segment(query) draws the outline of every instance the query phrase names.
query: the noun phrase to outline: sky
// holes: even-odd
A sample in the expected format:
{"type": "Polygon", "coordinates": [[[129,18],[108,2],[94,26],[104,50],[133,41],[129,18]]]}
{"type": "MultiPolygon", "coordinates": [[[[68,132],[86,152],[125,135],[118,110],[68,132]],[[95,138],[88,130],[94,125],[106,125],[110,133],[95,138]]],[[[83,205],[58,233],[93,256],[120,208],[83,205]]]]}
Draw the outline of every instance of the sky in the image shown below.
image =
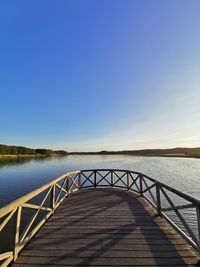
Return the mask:
{"type": "Polygon", "coordinates": [[[2,0],[0,6],[0,143],[11,145],[21,145],[35,148],[42,147],[72,151],[120,150],[131,149],[181,147],[200,147],[200,0],[195,0],[136,0],[23,0],[2,0]]]}

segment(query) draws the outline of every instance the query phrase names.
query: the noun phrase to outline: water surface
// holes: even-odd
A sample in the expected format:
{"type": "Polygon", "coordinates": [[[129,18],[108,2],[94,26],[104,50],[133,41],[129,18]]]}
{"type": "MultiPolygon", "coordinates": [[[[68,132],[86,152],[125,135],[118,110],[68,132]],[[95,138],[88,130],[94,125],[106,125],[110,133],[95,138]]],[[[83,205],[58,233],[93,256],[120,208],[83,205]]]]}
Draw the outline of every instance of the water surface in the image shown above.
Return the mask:
{"type": "Polygon", "coordinates": [[[66,172],[79,169],[102,168],[110,168],[129,169],[144,173],[154,178],[178,189],[194,196],[200,199],[200,159],[185,158],[153,157],[148,157],[124,155],[69,155],[71,156],[25,159],[12,159],[0,161],[0,207],[52,180],[62,174],[66,172]]]}

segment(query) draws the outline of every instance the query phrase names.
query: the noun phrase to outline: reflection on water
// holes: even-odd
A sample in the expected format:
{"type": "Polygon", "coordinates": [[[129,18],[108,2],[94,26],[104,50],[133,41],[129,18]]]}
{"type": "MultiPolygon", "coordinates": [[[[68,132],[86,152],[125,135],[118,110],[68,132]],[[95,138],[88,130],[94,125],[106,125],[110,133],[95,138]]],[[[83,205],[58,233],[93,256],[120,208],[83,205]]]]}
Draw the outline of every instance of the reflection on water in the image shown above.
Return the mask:
{"type": "Polygon", "coordinates": [[[0,167],[6,167],[8,165],[18,165],[26,163],[32,161],[30,160],[38,161],[42,160],[46,160],[48,158],[40,157],[34,157],[36,158],[32,157],[6,157],[4,158],[0,158],[0,167]]]}
{"type": "Polygon", "coordinates": [[[8,165],[21,164],[25,162],[28,162],[32,159],[30,158],[26,158],[16,157],[14,158],[10,157],[6,158],[7,157],[3,158],[0,158],[0,167],[2,166],[4,167],[8,165]]]}

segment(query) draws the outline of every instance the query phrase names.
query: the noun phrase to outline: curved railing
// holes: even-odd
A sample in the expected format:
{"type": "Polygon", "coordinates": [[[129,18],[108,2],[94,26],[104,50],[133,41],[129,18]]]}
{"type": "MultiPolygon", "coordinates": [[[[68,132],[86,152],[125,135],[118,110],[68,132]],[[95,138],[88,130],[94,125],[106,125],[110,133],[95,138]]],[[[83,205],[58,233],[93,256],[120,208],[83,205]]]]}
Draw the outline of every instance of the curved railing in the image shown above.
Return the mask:
{"type": "Polygon", "coordinates": [[[0,247],[0,260],[1,266],[6,266],[11,262],[16,260],[19,253],[54,212],[57,208],[68,195],[78,190],[83,189],[100,187],[119,188],[132,191],[145,199],[151,206],[157,210],[158,215],[164,217],[200,254],[200,200],[199,200],[141,173],[128,170],[104,169],[95,169],[91,170],[80,170],[73,172],[69,172],[61,176],[49,183],[9,204],[0,210],[0,244],[5,244],[0,247]],[[185,210],[189,211],[194,220],[188,222],[185,210]]]}

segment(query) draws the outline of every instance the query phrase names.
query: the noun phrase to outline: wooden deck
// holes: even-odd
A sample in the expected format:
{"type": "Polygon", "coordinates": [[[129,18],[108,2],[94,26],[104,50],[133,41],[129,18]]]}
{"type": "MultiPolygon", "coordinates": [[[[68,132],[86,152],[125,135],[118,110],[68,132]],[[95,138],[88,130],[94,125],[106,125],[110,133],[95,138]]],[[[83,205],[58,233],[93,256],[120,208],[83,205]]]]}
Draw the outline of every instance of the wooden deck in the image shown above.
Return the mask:
{"type": "Polygon", "coordinates": [[[17,260],[13,267],[60,266],[174,266],[200,266],[199,256],[193,250],[164,220],[157,216],[154,210],[140,197],[136,197],[133,193],[116,189],[87,189],[71,194],[59,207],[43,227],[25,248],[17,260]]]}

